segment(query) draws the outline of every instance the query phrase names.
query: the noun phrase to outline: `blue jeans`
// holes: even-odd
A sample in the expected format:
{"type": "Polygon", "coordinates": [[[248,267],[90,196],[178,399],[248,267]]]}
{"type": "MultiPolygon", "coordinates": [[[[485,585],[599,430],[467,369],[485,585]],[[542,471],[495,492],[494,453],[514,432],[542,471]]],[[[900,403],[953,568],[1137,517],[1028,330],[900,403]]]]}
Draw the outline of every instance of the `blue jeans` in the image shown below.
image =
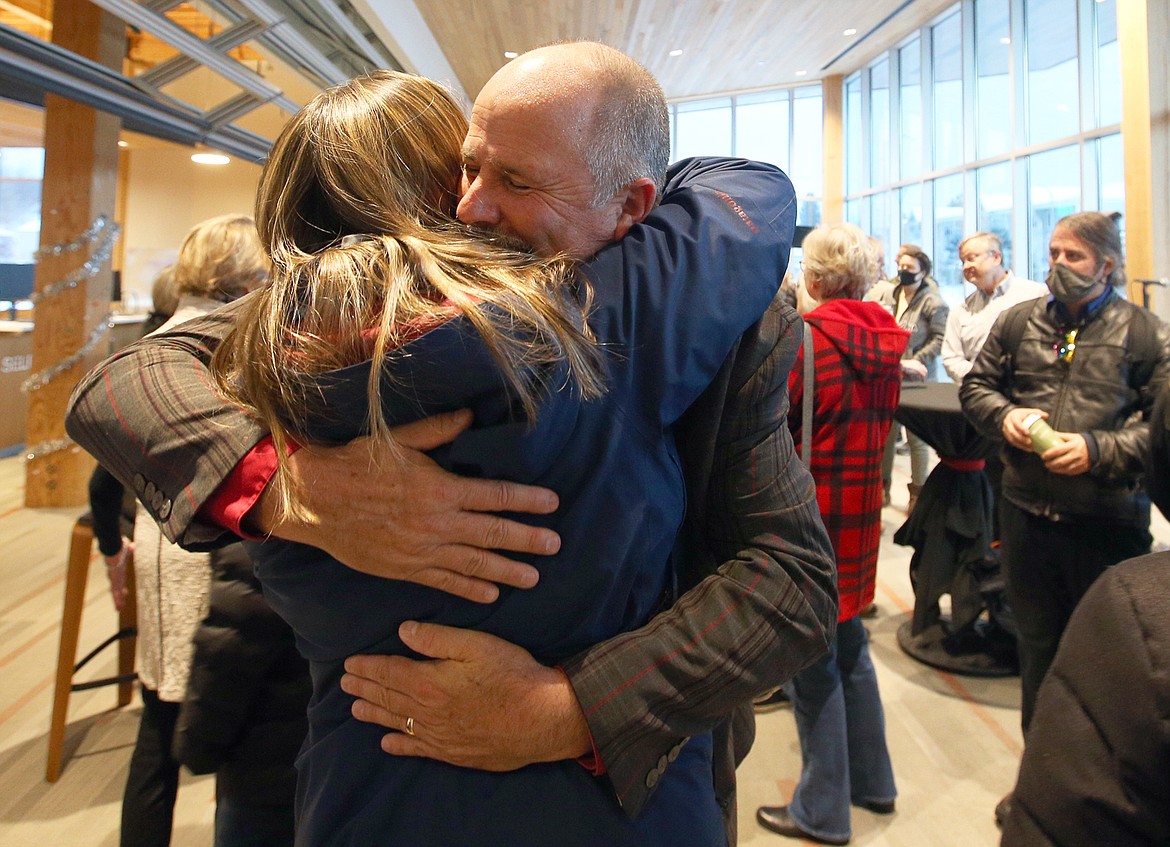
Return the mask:
{"type": "Polygon", "coordinates": [[[242,804],[220,796],[216,806],[214,847],[292,847],[294,840],[294,812],[291,804],[282,806],[255,806],[242,804]]]}
{"type": "Polygon", "coordinates": [[[894,801],[897,792],[885,737],[884,716],[875,673],[868,649],[868,637],[859,616],[838,624],[837,633],[827,655],[796,675],[785,688],[793,703],[802,756],[802,774],[789,806],[789,815],[800,828],[813,835],[833,840],[851,838],[850,803],[894,801]]]}

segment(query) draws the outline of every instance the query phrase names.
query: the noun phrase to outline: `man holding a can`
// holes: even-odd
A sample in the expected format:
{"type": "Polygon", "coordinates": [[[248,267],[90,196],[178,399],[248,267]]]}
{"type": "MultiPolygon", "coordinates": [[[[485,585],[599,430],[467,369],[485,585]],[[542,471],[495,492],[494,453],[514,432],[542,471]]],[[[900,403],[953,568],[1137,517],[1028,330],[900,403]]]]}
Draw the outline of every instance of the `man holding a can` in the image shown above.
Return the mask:
{"type": "MultiPolygon", "coordinates": [[[[1057,223],[1050,240],[1048,286],[1051,296],[1019,304],[1005,311],[997,320],[959,392],[965,414],[985,436],[1003,440],[1004,470],[999,508],[1002,558],[1008,597],[1017,621],[1022,690],[1022,725],[1027,734],[1039,688],[1076,604],[1099,575],[1119,561],[1148,552],[1150,503],[1142,482],[1148,450],[1150,412],[1156,396],[1170,378],[1170,326],[1119,296],[1114,287],[1125,281],[1121,240],[1115,223],[1106,215],[1090,211],[1067,216],[1057,223]]],[[[1010,805],[1010,797],[996,809],[998,820],[1010,805]]]]}

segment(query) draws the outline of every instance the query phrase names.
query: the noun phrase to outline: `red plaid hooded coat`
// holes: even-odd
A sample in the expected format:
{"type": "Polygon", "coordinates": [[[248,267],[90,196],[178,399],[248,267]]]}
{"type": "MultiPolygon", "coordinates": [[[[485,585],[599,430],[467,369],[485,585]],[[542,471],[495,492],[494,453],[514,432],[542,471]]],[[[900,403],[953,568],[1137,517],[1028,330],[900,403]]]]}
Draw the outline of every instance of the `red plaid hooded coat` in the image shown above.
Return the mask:
{"type": "MultiPolygon", "coordinates": [[[[817,486],[817,502],[836,555],[840,603],[839,622],[852,618],[873,599],[880,538],[882,495],[880,464],[885,443],[900,396],[901,374],[900,360],[910,337],[878,303],[836,298],[821,305],[803,317],[812,328],[815,369],[811,471],[817,486]]],[[[803,369],[804,351],[803,346],[788,379],[791,399],[788,424],[796,445],[802,440],[803,369]]]]}

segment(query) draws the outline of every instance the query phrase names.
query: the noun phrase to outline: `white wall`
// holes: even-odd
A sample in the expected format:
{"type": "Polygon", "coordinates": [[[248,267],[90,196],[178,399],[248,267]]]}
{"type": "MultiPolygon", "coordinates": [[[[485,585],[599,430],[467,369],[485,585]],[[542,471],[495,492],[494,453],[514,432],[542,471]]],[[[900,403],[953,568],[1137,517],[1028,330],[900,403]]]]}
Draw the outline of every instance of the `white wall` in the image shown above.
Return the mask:
{"type": "Polygon", "coordinates": [[[147,311],[149,306],[151,287],[155,273],[174,259],[179,245],[190,228],[201,221],[217,215],[237,212],[252,215],[260,165],[234,159],[224,166],[199,165],[191,161],[192,148],[158,142],[142,143],[132,137],[127,151],[128,167],[123,186],[126,192],[123,203],[124,217],[122,277],[124,311],[147,311]]]}

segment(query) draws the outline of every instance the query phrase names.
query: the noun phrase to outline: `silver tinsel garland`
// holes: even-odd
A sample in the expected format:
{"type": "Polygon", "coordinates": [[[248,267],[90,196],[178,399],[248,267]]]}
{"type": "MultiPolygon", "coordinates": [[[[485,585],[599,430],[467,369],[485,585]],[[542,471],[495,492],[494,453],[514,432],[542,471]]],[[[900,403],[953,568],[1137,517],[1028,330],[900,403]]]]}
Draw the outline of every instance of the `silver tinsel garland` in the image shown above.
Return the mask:
{"type": "MultiPolygon", "coordinates": [[[[36,303],[76,288],[96,276],[112,254],[115,243],[120,233],[120,226],[102,215],[82,234],[70,242],[40,248],[33,256],[38,259],[47,256],[57,256],[78,251],[93,244],[93,253],[81,267],[62,279],[46,286],[29,298],[36,303]]],[[[112,313],[107,313],[91,332],[85,343],[80,349],[44,370],[32,375],[21,383],[21,392],[28,393],[41,389],[59,375],[71,369],[96,349],[112,327],[112,313]]],[[[40,442],[27,448],[23,453],[26,461],[70,449],[78,450],[72,439],[66,437],[40,442]]]]}
{"type": "Polygon", "coordinates": [[[44,370],[31,376],[22,382],[21,387],[22,392],[29,393],[40,389],[61,373],[65,372],[84,359],[99,345],[113,325],[111,321],[112,313],[107,313],[104,319],[95,327],[86,343],[77,351],[44,370]]]}
{"type": "MultiPolygon", "coordinates": [[[[30,299],[35,304],[68,290],[74,289],[96,276],[112,254],[120,229],[116,223],[97,231],[100,234],[86,241],[96,245],[93,254],[80,268],[58,281],[50,284],[31,295],[30,299]],[[104,229],[105,235],[100,235],[104,229]]],[[[37,254],[58,255],[68,251],[62,250],[58,253],[55,247],[41,249],[37,254]]]]}
{"type": "MultiPolygon", "coordinates": [[[[103,230],[110,226],[111,222],[103,215],[99,215],[90,227],[74,240],[63,244],[51,245],[40,248],[33,255],[34,260],[49,256],[57,256],[69,252],[75,252],[92,243],[96,242],[103,230]]],[[[114,224],[114,229],[118,230],[118,225],[114,224]]]]}
{"type": "Polygon", "coordinates": [[[25,461],[31,461],[41,456],[57,453],[72,448],[72,452],[77,452],[81,449],[69,438],[64,436],[64,438],[40,442],[28,448],[24,451],[23,456],[25,461]]]}

